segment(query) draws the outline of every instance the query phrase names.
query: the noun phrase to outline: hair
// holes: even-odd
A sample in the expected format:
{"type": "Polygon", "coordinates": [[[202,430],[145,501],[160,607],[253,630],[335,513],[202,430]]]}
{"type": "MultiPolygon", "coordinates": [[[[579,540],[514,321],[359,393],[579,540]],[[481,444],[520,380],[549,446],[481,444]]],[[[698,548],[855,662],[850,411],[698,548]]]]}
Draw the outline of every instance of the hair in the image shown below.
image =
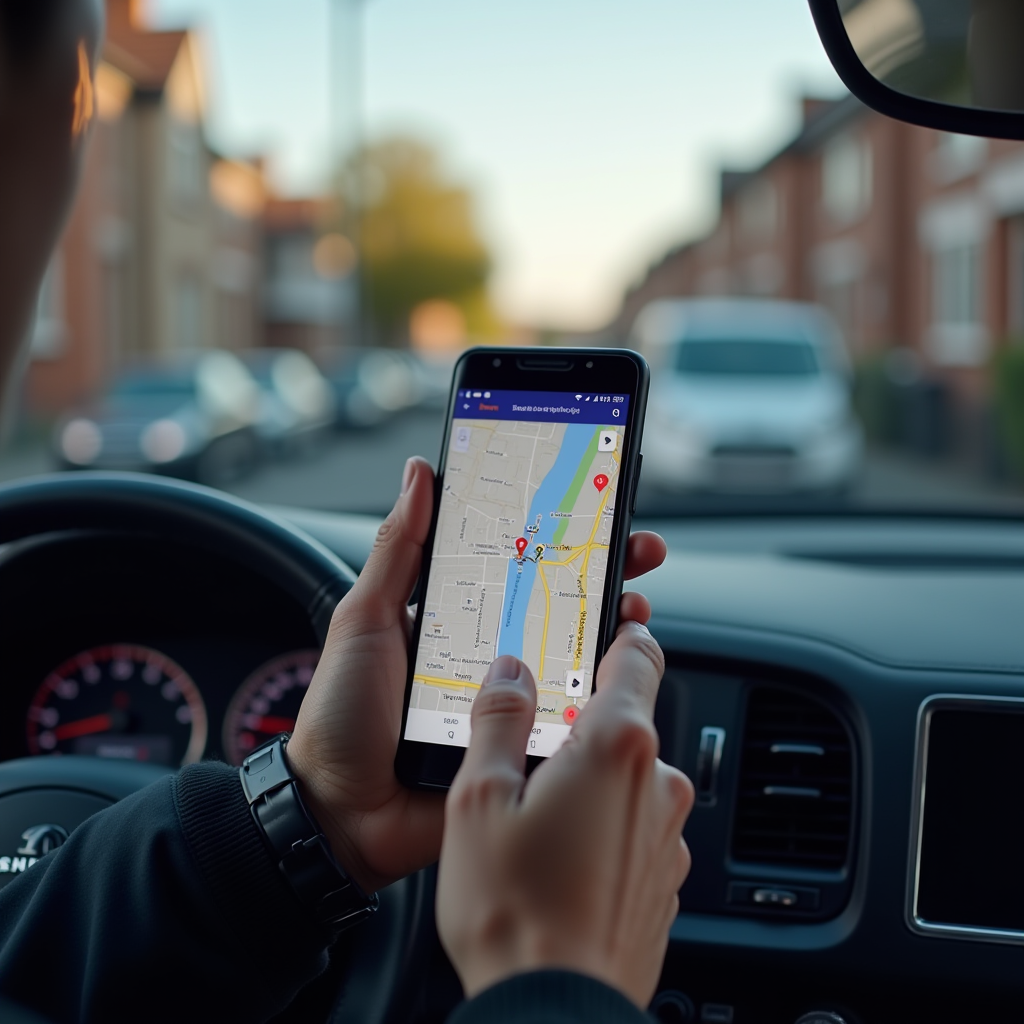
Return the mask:
{"type": "Polygon", "coordinates": [[[67,0],[0,0],[0,49],[5,57],[13,64],[24,64],[34,59],[37,55],[55,15],[59,14],[67,0]]]}

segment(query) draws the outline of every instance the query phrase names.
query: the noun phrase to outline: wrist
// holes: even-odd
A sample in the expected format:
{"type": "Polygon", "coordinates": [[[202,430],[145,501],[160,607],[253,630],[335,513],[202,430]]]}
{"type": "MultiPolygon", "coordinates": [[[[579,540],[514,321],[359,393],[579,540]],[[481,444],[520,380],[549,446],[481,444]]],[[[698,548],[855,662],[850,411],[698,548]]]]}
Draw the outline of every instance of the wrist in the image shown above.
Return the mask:
{"type": "Polygon", "coordinates": [[[253,818],[267,847],[300,903],[319,921],[338,930],[357,924],[375,911],[379,905],[376,894],[363,889],[359,882],[338,863],[323,828],[306,803],[286,752],[288,737],[282,734],[250,754],[239,769],[239,777],[253,818]]]}
{"type": "Polygon", "coordinates": [[[616,958],[576,935],[554,932],[549,928],[525,928],[516,939],[496,944],[480,941],[480,936],[460,954],[452,957],[468,1000],[485,991],[519,976],[541,972],[565,972],[594,980],[615,990],[642,1010],[651,999],[622,972],[616,958]]]}
{"type": "Polygon", "coordinates": [[[289,764],[304,802],[322,830],[339,865],[365,892],[372,892],[381,887],[381,882],[368,868],[359,853],[356,841],[358,815],[348,807],[348,800],[339,787],[318,770],[316,759],[310,756],[301,737],[297,736],[290,740],[287,751],[289,764]]]}

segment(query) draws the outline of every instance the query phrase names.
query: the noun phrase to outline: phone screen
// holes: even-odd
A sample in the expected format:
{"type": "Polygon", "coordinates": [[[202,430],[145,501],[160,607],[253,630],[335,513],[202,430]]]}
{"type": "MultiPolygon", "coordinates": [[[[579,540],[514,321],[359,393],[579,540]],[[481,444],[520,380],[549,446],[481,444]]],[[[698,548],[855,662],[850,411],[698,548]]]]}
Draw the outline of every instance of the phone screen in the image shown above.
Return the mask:
{"type": "Polygon", "coordinates": [[[471,707],[491,662],[500,655],[513,654],[528,664],[537,682],[537,714],[528,749],[529,755],[551,756],[565,740],[573,722],[592,693],[617,500],[622,493],[628,501],[630,487],[620,488],[629,406],[629,395],[475,389],[457,391],[441,486],[441,494],[404,736],[407,740],[461,747],[469,745],[471,707]]]}

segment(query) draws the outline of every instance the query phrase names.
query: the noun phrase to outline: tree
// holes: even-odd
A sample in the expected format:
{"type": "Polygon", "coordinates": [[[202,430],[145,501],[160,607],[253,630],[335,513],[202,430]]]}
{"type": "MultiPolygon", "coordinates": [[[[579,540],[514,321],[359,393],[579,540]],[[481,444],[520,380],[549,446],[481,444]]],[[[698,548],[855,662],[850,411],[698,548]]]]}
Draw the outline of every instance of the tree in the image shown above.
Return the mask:
{"type": "MultiPolygon", "coordinates": [[[[362,251],[362,298],[380,341],[399,345],[407,341],[410,314],[420,303],[441,298],[455,303],[463,309],[470,324],[481,318],[481,300],[491,268],[491,259],[475,223],[471,191],[445,179],[436,152],[419,140],[397,137],[372,145],[347,162],[342,175],[343,206],[350,211],[349,231],[356,237],[362,251]]],[[[494,319],[488,308],[483,317],[494,319]]]]}

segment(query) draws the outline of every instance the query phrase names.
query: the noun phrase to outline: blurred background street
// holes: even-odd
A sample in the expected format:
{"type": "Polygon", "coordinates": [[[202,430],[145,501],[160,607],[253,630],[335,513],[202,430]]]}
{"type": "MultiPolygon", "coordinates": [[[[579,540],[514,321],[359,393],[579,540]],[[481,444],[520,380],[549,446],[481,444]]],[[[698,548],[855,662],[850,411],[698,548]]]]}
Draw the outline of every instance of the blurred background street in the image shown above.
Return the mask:
{"type": "MultiPolygon", "coordinates": [[[[439,412],[418,410],[398,415],[384,425],[360,433],[328,436],[303,456],[258,466],[243,478],[222,484],[223,489],[252,502],[329,511],[341,510],[378,515],[386,514],[397,497],[405,459],[418,454],[436,466],[444,423],[439,412]]],[[[877,452],[869,455],[849,500],[852,510],[859,506],[886,508],[942,508],[980,512],[1020,510],[1020,498],[1014,488],[992,484],[947,466],[930,464],[899,453],[877,452]]],[[[44,443],[9,451],[0,461],[0,482],[54,470],[55,465],[44,443]]],[[[680,501],[642,484],[637,517],[679,513],[680,501]]],[[[692,498],[684,504],[690,512],[700,513],[702,504],[692,498]]]]}
{"type": "Polygon", "coordinates": [[[261,502],[376,513],[389,507],[408,454],[437,459],[442,411],[454,359],[469,344],[632,346],[655,366],[639,511],[654,515],[831,503],[856,508],[1024,509],[1024,143],[953,135],[887,120],[845,92],[824,56],[805,4],[784,0],[645,0],[644,10],[572,0],[484,6],[471,0],[266,0],[106,0],[107,40],[84,94],[93,125],[80,194],[40,294],[25,379],[0,456],[0,480],[77,468],[155,472],[203,482],[261,502]]]}

